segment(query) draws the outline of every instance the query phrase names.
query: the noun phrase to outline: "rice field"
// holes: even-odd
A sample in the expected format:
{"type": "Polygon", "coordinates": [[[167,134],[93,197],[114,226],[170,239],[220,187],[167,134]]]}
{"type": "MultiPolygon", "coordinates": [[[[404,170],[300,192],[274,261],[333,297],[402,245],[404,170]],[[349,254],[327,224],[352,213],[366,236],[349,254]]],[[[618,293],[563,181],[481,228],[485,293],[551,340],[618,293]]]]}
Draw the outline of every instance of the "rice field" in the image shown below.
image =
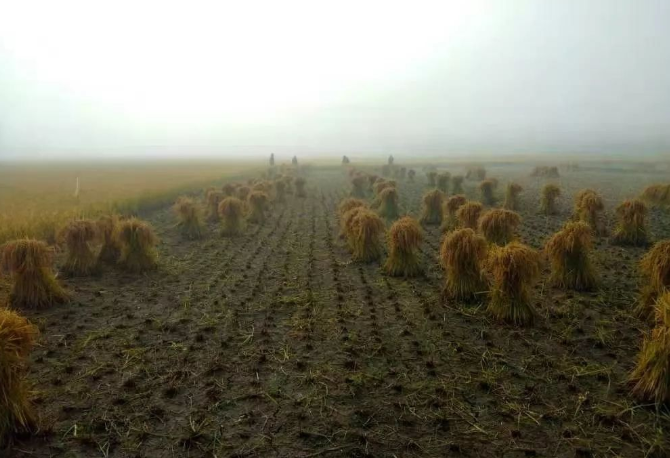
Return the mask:
{"type": "Polygon", "coordinates": [[[61,162],[50,164],[17,162],[13,163],[3,163],[0,169],[0,243],[15,238],[26,235],[54,241],[58,230],[68,221],[74,218],[96,216],[112,212],[123,213],[135,213],[171,203],[181,194],[194,191],[213,184],[218,184],[226,177],[232,177],[259,165],[227,162],[182,161],[166,162],[137,162],[130,163],[124,162],[93,163],[61,162]]]}
{"type": "MultiPolygon", "coordinates": [[[[30,403],[24,411],[34,415],[6,441],[2,457],[294,457],[589,456],[661,457],[670,454],[670,381],[657,371],[670,370],[669,351],[670,278],[670,211],[662,203],[636,200],[649,185],[667,183],[667,176],[652,167],[640,168],[618,163],[573,165],[537,170],[533,162],[467,164],[448,163],[428,164],[360,165],[287,166],[269,170],[264,164],[172,165],[127,170],[123,167],[22,171],[2,181],[0,243],[14,237],[19,226],[44,239],[34,220],[49,210],[63,237],[48,241],[54,259],[38,258],[49,279],[61,285],[69,298],[45,307],[12,307],[33,325],[14,317],[28,351],[1,382],[30,403]],[[95,225],[69,224],[75,214],[94,217],[95,225]],[[114,222],[96,220],[111,210],[121,213],[114,222]],[[83,264],[111,250],[111,261],[83,264]],[[79,200],[73,195],[77,175],[80,179],[79,200]]],[[[0,283],[0,300],[11,306],[10,289],[18,267],[0,283]]],[[[5,261],[5,274],[21,261],[17,249],[5,261]]]]}

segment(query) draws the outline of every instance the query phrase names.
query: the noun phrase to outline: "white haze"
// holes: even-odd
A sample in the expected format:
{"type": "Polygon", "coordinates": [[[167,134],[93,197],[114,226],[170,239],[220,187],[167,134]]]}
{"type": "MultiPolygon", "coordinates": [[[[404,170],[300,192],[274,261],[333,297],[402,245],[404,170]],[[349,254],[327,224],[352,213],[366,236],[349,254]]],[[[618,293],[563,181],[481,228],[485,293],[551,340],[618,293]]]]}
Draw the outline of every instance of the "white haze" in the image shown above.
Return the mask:
{"type": "Polygon", "coordinates": [[[436,155],[557,153],[662,154],[670,152],[670,1],[652,0],[347,1],[119,1],[115,2],[0,0],[0,158],[30,158],[148,156],[244,156],[274,153],[314,155],[357,154],[436,155]]]}

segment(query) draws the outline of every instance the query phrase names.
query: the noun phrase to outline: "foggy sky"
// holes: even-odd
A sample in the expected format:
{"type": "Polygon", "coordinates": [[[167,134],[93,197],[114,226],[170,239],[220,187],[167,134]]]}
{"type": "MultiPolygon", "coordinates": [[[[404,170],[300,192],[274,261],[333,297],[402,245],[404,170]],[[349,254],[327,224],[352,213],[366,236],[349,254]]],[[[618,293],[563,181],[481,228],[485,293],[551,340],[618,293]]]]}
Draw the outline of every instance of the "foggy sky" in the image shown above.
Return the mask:
{"type": "Polygon", "coordinates": [[[104,6],[83,1],[37,2],[31,0],[4,7],[0,19],[0,158],[171,155],[339,154],[460,155],[471,153],[597,153],[670,154],[670,2],[666,0],[530,0],[410,2],[238,2],[246,6],[222,6],[222,2],[184,2],[175,7],[162,2],[118,2],[104,6]]]}

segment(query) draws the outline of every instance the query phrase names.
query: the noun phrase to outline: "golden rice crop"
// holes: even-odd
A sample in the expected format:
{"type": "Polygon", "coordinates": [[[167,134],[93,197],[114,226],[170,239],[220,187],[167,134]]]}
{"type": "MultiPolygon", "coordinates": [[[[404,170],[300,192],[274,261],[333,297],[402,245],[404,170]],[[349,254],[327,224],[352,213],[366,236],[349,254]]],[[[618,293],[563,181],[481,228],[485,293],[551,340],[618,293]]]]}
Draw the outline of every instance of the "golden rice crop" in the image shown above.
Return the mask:
{"type": "Polygon", "coordinates": [[[63,267],[64,271],[72,275],[77,275],[86,276],[92,274],[96,270],[97,264],[97,258],[89,244],[95,239],[97,234],[95,221],[87,220],[76,220],[71,222],[62,230],[62,238],[64,239],[67,249],[67,255],[65,263],[63,267]]]}
{"type": "Polygon", "coordinates": [[[656,243],[653,246],[642,258],[640,262],[640,270],[643,282],[641,292],[641,296],[638,302],[637,311],[640,316],[647,319],[652,315],[653,311],[652,307],[656,300],[663,294],[670,289],[670,240],[664,240],[656,243]]]}
{"type": "Polygon", "coordinates": [[[25,379],[27,362],[30,353],[35,344],[39,334],[37,327],[31,324],[27,319],[8,309],[0,309],[0,449],[4,449],[6,445],[10,443],[14,434],[32,431],[36,424],[36,417],[33,411],[29,398],[30,391],[25,379]]]}
{"type": "Polygon", "coordinates": [[[248,203],[249,213],[246,219],[250,222],[260,224],[264,224],[266,215],[265,214],[268,200],[268,196],[265,192],[257,191],[252,191],[249,195],[247,201],[248,203]]]}
{"type": "Polygon", "coordinates": [[[603,234],[603,229],[599,221],[599,216],[604,208],[604,205],[601,197],[594,191],[590,189],[579,191],[575,198],[575,214],[578,220],[585,222],[589,225],[596,234],[603,234]]]}
{"type": "Polygon", "coordinates": [[[487,290],[486,280],[482,269],[487,251],[487,244],[484,238],[478,235],[470,228],[456,230],[444,236],[440,250],[440,261],[445,270],[446,279],[444,289],[444,295],[449,298],[466,301],[474,299],[487,290]]]}
{"type": "Polygon", "coordinates": [[[540,206],[540,210],[542,214],[549,215],[553,215],[557,213],[556,203],[556,199],[560,196],[561,192],[558,186],[550,183],[545,185],[542,189],[541,195],[540,206]]]}
{"type": "Polygon", "coordinates": [[[460,207],[468,201],[464,195],[455,195],[448,198],[444,206],[444,214],[443,223],[440,229],[444,232],[452,230],[458,227],[459,222],[456,214],[460,207]]]}
{"type": "Polygon", "coordinates": [[[523,244],[517,242],[513,242],[501,247],[494,247],[490,253],[486,265],[492,279],[491,291],[487,311],[498,320],[517,325],[526,325],[531,323],[536,315],[531,302],[530,291],[539,277],[541,270],[541,258],[537,251],[523,244]]]}
{"type": "Polygon", "coordinates": [[[158,243],[158,239],[149,223],[135,218],[121,222],[119,229],[119,239],[121,243],[121,252],[120,265],[132,272],[142,272],[157,268],[157,253],[155,247],[158,243]]]}
{"type": "Polygon", "coordinates": [[[236,236],[242,233],[244,226],[244,213],[245,207],[243,203],[240,199],[233,197],[229,197],[221,201],[218,210],[220,217],[222,227],[221,230],[221,235],[226,236],[236,236]]]}
{"type": "Polygon", "coordinates": [[[461,227],[466,228],[477,229],[478,225],[478,221],[483,209],[482,203],[468,201],[460,206],[460,207],[456,212],[456,216],[458,220],[461,227]]]}
{"type": "Polygon", "coordinates": [[[367,209],[359,208],[352,211],[357,211],[351,222],[350,227],[347,231],[347,237],[354,261],[369,262],[377,260],[381,257],[383,250],[381,240],[381,236],[384,230],[384,223],[377,214],[367,209]]]}
{"type": "Polygon", "coordinates": [[[373,188],[374,195],[378,198],[381,193],[384,189],[391,188],[395,188],[397,183],[393,180],[386,180],[382,178],[380,178],[374,183],[373,188]]]}
{"type": "Polygon", "coordinates": [[[367,207],[366,202],[360,199],[354,198],[347,198],[340,202],[338,209],[338,214],[340,221],[340,237],[344,237],[346,234],[346,229],[345,231],[347,221],[345,219],[345,215],[352,209],[361,207],[363,208],[367,207]]]}
{"type": "Polygon", "coordinates": [[[613,235],[613,242],[621,245],[644,246],[648,244],[648,234],[645,220],[647,213],[647,208],[643,201],[636,199],[631,199],[623,201],[617,208],[616,213],[618,218],[618,222],[613,235]]]}
{"type": "MultiPolygon", "coordinates": [[[[241,186],[237,188],[236,197],[238,198],[244,202],[248,197],[251,191],[251,188],[247,186],[241,186]]],[[[218,205],[217,207],[217,215],[218,213],[218,205]]]]}
{"type": "Polygon", "coordinates": [[[497,201],[494,190],[497,186],[497,182],[492,179],[487,179],[480,182],[478,187],[480,191],[481,195],[482,202],[486,205],[494,205],[497,201]]]}
{"type": "Polygon", "coordinates": [[[666,206],[670,205],[670,184],[655,184],[649,186],[644,189],[640,197],[643,200],[647,202],[652,205],[666,206]]]}
{"type": "Polygon", "coordinates": [[[566,223],[562,230],[553,235],[546,243],[545,250],[550,260],[552,269],[551,280],[557,286],[581,291],[593,289],[597,284],[596,272],[591,260],[592,238],[592,230],[586,223],[578,221],[566,223]]]}
{"type": "Polygon", "coordinates": [[[436,188],[426,192],[423,197],[422,202],[422,212],[420,220],[421,224],[430,225],[441,225],[443,218],[443,208],[442,203],[444,199],[444,195],[442,191],[436,188]]]}
{"type": "Polygon", "coordinates": [[[395,187],[387,187],[379,193],[378,200],[379,198],[378,212],[380,216],[388,220],[393,220],[399,217],[399,213],[398,202],[399,198],[398,193],[395,187]]]}
{"type": "Polygon", "coordinates": [[[225,197],[224,192],[213,190],[208,190],[206,194],[207,215],[208,221],[218,221],[219,217],[218,210],[219,204],[225,197]]]}
{"type": "Polygon", "coordinates": [[[420,226],[415,219],[406,216],[396,221],[391,227],[388,233],[387,238],[389,250],[389,255],[384,265],[384,271],[391,276],[413,277],[421,274],[421,268],[417,252],[423,238],[420,226]]]}
{"type": "Polygon", "coordinates": [[[5,243],[0,249],[0,270],[10,273],[12,278],[12,288],[10,294],[10,304],[16,308],[43,308],[69,301],[69,296],[57,281],[52,269],[53,261],[53,250],[44,242],[31,239],[21,239],[5,243]]]}
{"type": "Polygon", "coordinates": [[[361,206],[353,207],[347,210],[342,214],[340,222],[341,228],[341,237],[345,237],[349,243],[353,234],[353,224],[354,220],[360,211],[369,210],[369,209],[366,205],[361,206]]]}
{"type": "Polygon", "coordinates": [[[97,222],[97,229],[102,241],[102,246],[98,255],[98,263],[116,264],[120,258],[121,250],[121,245],[118,237],[119,225],[119,218],[115,215],[106,215],[100,217],[97,222]]]}
{"type": "Polygon", "coordinates": [[[196,239],[202,237],[204,228],[199,208],[192,198],[181,196],[176,202],[172,208],[178,219],[178,225],[181,230],[182,236],[188,239],[196,239]]]}
{"type": "Polygon", "coordinates": [[[515,231],[521,222],[521,218],[518,213],[504,209],[491,209],[482,215],[478,221],[480,233],[485,237],[488,242],[498,245],[505,245],[515,239],[515,231]]]}
{"type": "Polygon", "coordinates": [[[633,395],[643,401],[651,401],[659,405],[670,403],[670,292],[666,292],[657,299],[654,307],[655,315],[655,329],[644,339],[642,348],[637,358],[637,363],[630,377],[633,395]]]}
{"type": "Polygon", "coordinates": [[[505,200],[503,206],[505,209],[512,210],[519,210],[519,202],[518,195],[523,191],[523,187],[516,183],[508,183],[506,190],[505,200]]]}

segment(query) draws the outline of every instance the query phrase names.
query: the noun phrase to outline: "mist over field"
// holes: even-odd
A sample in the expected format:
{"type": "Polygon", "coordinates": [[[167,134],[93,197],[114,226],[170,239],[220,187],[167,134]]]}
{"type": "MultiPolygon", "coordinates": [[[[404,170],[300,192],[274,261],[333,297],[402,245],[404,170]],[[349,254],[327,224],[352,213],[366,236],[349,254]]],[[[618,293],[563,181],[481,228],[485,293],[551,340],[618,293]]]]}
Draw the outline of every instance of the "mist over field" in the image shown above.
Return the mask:
{"type": "Polygon", "coordinates": [[[557,154],[572,155],[605,153],[617,157],[663,157],[670,148],[670,3],[666,1],[557,0],[553,1],[493,0],[489,1],[381,2],[199,2],[179,3],[122,1],[106,4],[78,1],[50,2],[24,1],[5,4],[0,15],[0,159],[204,157],[292,156],[322,157],[342,155],[382,157],[461,157],[469,155],[557,154]]]}

